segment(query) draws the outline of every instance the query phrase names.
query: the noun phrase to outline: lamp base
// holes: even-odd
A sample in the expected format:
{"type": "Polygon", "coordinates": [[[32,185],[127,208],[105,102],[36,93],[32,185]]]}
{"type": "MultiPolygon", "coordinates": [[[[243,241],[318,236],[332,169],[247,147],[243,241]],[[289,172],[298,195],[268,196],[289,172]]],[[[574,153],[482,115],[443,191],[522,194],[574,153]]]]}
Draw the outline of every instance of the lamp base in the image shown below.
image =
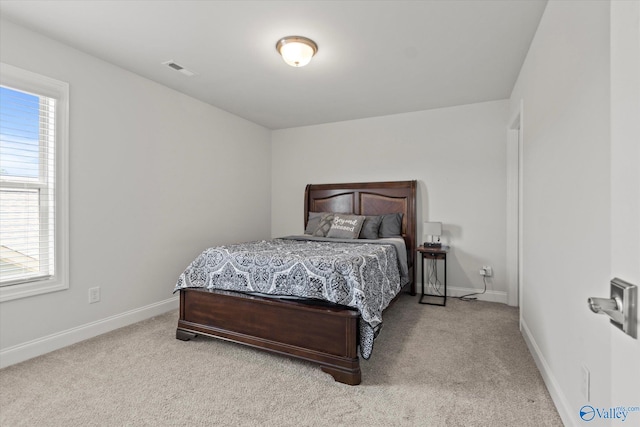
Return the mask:
{"type": "Polygon", "coordinates": [[[427,242],[423,243],[423,246],[427,248],[439,248],[442,246],[441,243],[430,242],[427,242]]]}

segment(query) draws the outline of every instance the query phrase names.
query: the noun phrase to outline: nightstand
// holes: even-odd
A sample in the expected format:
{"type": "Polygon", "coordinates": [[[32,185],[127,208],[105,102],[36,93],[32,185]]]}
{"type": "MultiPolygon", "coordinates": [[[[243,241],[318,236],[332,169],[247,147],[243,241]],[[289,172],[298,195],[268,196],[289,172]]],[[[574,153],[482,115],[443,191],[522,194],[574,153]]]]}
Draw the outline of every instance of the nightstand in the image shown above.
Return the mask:
{"type": "Polygon", "coordinates": [[[449,246],[433,247],[429,247],[421,246],[416,249],[422,255],[422,291],[419,303],[422,304],[445,306],[446,304],[446,273],[446,264],[447,254],[449,250],[449,246]],[[437,279],[437,272],[436,267],[439,260],[443,262],[444,273],[443,290],[443,294],[435,294],[425,293],[425,274],[429,268],[429,277],[431,273],[435,274],[437,279]],[[425,265],[427,260],[432,261],[432,265],[427,268],[425,265]],[[428,300],[435,300],[439,302],[429,302],[428,300]],[[425,301],[422,299],[428,299],[425,301]]]}

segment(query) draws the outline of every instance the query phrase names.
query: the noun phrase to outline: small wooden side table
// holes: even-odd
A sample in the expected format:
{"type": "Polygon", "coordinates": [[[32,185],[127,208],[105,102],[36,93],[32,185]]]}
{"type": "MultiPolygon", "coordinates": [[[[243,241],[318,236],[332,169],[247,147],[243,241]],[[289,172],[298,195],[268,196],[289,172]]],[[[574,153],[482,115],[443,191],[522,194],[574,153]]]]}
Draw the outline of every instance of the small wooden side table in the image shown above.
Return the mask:
{"type": "Polygon", "coordinates": [[[445,306],[447,297],[446,290],[447,285],[446,280],[446,276],[447,272],[446,265],[447,254],[449,250],[449,246],[433,247],[429,247],[421,246],[416,249],[422,255],[422,291],[419,303],[422,304],[445,306]],[[443,285],[444,291],[443,295],[425,293],[425,275],[426,271],[425,264],[425,260],[442,260],[444,265],[444,281],[443,285]],[[423,301],[424,298],[441,300],[441,302],[435,302],[423,301]]]}

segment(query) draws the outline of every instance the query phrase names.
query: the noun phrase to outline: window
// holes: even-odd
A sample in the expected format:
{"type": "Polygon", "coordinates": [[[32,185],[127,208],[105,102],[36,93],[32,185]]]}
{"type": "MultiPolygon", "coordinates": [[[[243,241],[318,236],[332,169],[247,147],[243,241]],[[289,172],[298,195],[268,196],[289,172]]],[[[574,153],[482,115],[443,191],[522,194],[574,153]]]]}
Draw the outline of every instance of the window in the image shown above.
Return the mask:
{"type": "Polygon", "coordinates": [[[68,288],[68,249],[67,178],[68,84],[5,64],[0,64],[0,302],[4,301],[68,288]]]}

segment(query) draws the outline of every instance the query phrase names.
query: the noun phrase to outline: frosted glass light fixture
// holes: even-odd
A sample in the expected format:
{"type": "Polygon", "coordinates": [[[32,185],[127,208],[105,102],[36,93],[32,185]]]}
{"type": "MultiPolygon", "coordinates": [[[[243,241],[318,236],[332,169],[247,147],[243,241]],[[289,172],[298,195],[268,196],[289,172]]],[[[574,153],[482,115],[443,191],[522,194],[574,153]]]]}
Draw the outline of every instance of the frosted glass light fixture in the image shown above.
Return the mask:
{"type": "Polygon", "coordinates": [[[310,62],[312,57],[316,54],[318,48],[315,42],[305,37],[299,36],[288,36],[279,40],[276,45],[276,49],[281,55],[286,63],[294,67],[301,67],[306,65],[310,62]]]}

